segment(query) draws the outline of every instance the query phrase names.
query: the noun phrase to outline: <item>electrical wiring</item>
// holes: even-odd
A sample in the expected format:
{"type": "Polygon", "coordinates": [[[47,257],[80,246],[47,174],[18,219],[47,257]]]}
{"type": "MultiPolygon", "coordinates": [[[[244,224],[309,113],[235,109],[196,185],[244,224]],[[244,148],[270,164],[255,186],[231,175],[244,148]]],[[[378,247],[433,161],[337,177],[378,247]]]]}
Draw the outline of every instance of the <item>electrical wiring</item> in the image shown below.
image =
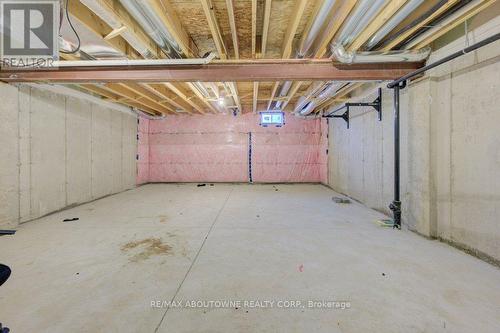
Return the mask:
{"type": "MultiPolygon", "coordinates": [[[[77,53],[80,49],[81,45],[81,41],[79,36],[71,21],[68,10],[69,0],[66,0],[65,10],[66,18],[70,27],[74,33],[77,39],[78,43],[78,44],[75,50],[70,51],[66,51],[62,50],[60,52],[64,54],[73,54],[77,53]]],[[[62,25],[62,16],[61,18],[60,29],[62,25]]]]}

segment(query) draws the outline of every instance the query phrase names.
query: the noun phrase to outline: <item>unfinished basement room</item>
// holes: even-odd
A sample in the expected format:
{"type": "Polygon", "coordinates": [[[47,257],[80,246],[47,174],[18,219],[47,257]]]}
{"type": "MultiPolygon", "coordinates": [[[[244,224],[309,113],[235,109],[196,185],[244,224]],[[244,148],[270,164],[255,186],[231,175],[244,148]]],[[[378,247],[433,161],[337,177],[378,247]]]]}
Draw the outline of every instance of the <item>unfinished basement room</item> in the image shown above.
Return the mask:
{"type": "Polygon", "coordinates": [[[338,333],[388,332],[393,333],[500,333],[500,0],[0,0],[0,333],[50,332],[215,333],[223,332],[338,333]]]}

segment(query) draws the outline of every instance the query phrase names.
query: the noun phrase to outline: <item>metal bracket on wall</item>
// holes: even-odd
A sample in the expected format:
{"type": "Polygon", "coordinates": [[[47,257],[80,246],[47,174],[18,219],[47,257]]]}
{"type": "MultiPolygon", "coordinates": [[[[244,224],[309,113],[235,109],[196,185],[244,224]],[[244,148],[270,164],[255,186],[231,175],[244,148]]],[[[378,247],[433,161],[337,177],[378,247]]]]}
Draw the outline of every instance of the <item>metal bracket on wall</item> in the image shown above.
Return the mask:
{"type": "Polygon", "coordinates": [[[382,90],[380,87],[378,90],[378,97],[372,102],[346,103],[340,107],[331,112],[327,115],[323,115],[323,118],[341,118],[345,120],[347,124],[347,128],[349,129],[349,113],[351,107],[372,107],[378,114],[378,120],[381,121],[382,119],[382,90]],[[341,115],[336,115],[335,113],[345,109],[346,111],[341,115]]]}

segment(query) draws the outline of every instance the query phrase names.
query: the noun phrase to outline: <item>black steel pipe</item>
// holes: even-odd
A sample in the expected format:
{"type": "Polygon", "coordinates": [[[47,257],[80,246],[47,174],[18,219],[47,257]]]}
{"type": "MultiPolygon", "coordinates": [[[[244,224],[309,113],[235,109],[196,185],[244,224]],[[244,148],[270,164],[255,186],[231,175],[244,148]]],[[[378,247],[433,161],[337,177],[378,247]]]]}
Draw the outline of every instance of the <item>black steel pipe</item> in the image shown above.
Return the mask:
{"type": "Polygon", "coordinates": [[[496,41],[500,39],[500,33],[498,33],[460,51],[456,52],[433,63],[425,66],[394,81],[388,84],[387,87],[394,90],[394,200],[388,207],[393,211],[394,223],[394,228],[401,228],[401,211],[400,188],[400,90],[405,88],[408,80],[421,74],[428,70],[450,61],[496,41]]]}
{"type": "Polygon", "coordinates": [[[393,216],[394,222],[393,227],[400,229],[401,227],[401,211],[400,188],[400,89],[404,89],[406,85],[406,81],[402,81],[404,82],[399,84],[393,88],[394,92],[394,199],[389,207],[393,212],[393,216]]]}
{"type": "Polygon", "coordinates": [[[396,80],[393,81],[388,84],[387,87],[392,89],[401,83],[404,82],[425,72],[428,70],[450,61],[463,55],[494,42],[500,39],[500,33],[498,33],[477,43],[462,50],[456,52],[433,63],[425,66],[396,80]]]}

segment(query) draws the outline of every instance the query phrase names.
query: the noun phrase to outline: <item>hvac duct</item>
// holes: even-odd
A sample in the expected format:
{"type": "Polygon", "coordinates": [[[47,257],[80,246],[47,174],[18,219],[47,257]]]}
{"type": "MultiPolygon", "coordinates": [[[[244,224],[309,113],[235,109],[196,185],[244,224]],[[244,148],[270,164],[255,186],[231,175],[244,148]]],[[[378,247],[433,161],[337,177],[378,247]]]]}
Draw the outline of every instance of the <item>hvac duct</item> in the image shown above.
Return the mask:
{"type": "Polygon", "coordinates": [[[364,52],[346,51],[342,45],[338,43],[332,43],[331,50],[334,57],[340,62],[349,64],[356,63],[371,63],[394,62],[417,62],[424,61],[429,55],[432,49],[428,48],[417,50],[376,51],[364,52]]]}
{"type": "Polygon", "coordinates": [[[306,116],[312,113],[317,106],[321,104],[328,99],[334,96],[337,92],[345,83],[339,82],[331,81],[321,87],[324,87],[312,98],[311,98],[306,102],[298,103],[294,110],[294,114],[302,116],[306,116]]]}
{"type": "MultiPolygon", "coordinates": [[[[343,27],[336,41],[342,48],[345,51],[342,46],[351,43],[354,39],[369,23],[373,18],[383,7],[389,0],[361,0],[357,6],[354,12],[343,27]]],[[[305,98],[300,99],[295,106],[294,113],[302,116],[311,114],[318,105],[328,98],[333,97],[339,88],[334,82],[318,82],[312,88],[311,93],[307,94],[305,98]],[[314,95],[319,93],[317,92],[320,91],[318,96],[313,98],[314,95]]]]}
{"type": "Polygon", "coordinates": [[[335,41],[343,46],[350,44],[359,33],[366,27],[379,11],[388,0],[362,0],[357,6],[354,13],[350,16],[348,20],[344,26],[339,36],[335,41]]]}
{"type": "Polygon", "coordinates": [[[388,21],[368,40],[367,44],[367,48],[371,49],[375,46],[386,36],[399,24],[407,17],[418,7],[425,1],[423,0],[410,0],[388,21]]]}
{"type": "Polygon", "coordinates": [[[145,31],[160,47],[170,58],[180,58],[184,55],[178,44],[163,23],[156,12],[152,9],[147,1],[131,0],[119,0],[131,15],[132,15],[145,31]]]}
{"type": "MultiPolygon", "coordinates": [[[[329,16],[331,11],[336,3],[336,0],[324,0],[319,9],[310,28],[300,41],[299,47],[296,54],[296,58],[302,58],[306,56],[321,29],[329,16]]],[[[279,92],[278,97],[282,98],[286,96],[291,88],[292,82],[287,81],[282,84],[279,92]]],[[[274,106],[274,108],[280,108],[282,101],[277,101],[274,106]]]]}
{"type": "Polygon", "coordinates": [[[332,9],[336,2],[336,0],[325,0],[317,12],[317,14],[311,26],[304,37],[301,39],[299,47],[297,51],[297,58],[303,58],[306,56],[318,34],[320,30],[326,21],[332,9]]]}
{"type": "MultiPolygon", "coordinates": [[[[80,0],[80,2],[86,6],[100,18],[104,21],[113,29],[118,29],[122,27],[121,23],[116,17],[114,13],[111,13],[101,5],[98,1],[94,0],[80,0]]],[[[135,37],[135,35],[126,30],[120,35],[138,52],[145,58],[152,58],[153,56],[148,49],[146,45],[135,37]]]]}

